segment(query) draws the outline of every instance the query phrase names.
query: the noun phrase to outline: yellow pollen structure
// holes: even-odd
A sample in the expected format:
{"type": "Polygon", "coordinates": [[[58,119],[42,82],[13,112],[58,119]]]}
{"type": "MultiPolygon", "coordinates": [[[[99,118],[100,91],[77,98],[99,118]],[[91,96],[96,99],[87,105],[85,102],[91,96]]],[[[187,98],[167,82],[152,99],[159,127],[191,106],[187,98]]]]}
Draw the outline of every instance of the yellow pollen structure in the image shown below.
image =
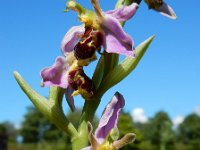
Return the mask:
{"type": "Polygon", "coordinates": [[[105,141],[104,143],[98,146],[97,150],[116,150],[116,148],[114,148],[114,146],[110,143],[105,141]]]}

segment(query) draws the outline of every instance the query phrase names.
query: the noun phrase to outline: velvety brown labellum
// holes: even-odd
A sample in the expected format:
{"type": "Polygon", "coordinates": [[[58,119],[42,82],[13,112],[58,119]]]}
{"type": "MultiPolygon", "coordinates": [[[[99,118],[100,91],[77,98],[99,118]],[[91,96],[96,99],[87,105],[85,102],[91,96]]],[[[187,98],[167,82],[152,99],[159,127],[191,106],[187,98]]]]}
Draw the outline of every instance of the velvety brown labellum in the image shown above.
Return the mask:
{"type": "Polygon", "coordinates": [[[76,45],[74,49],[74,53],[76,58],[79,59],[86,59],[90,58],[94,55],[95,51],[99,49],[101,47],[103,40],[101,32],[93,30],[92,28],[87,28],[86,27],[85,32],[81,39],[76,45]]]}
{"type": "Polygon", "coordinates": [[[68,82],[73,89],[75,90],[79,90],[80,94],[82,94],[82,96],[91,97],[94,95],[95,88],[93,83],[91,79],[85,74],[82,67],[79,67],[73,70],[68,73],[68,82]]]}

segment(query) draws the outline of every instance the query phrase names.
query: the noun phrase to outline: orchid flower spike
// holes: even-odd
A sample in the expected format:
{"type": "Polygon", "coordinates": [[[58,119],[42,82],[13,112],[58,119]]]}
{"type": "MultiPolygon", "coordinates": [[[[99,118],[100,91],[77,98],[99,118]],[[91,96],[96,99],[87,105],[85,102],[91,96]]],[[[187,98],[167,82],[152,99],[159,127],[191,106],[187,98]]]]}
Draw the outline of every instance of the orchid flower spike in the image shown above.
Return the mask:
{"type": "Polygon", "coordinates": [[[93,132],[93,128],[91,124],[92,123],[88,123],[89,139],[91,146],[86,147],[81,150],[117,150],[134,141],[135,139],[135,134],[131,133],[126,134],[124,137],[118,140],[119,136],[119,132],[117,128],[117,124],[121,110],[124,107],[125,103],[123,96],[119,93],[117,91],[114,96],[110,102],[106,107],[103,113],[99,123],[98,127],[95,132],[95,134],[91,133],[93,132]]]}
{"type": "Polygon", "coordinates": [[[175,13],[171,7],[166,3],[162,0],[145,0],[145,1],[149,7],[149,9],[154,9],[154,10],[159,12],[161,14],[171,19],[176,19],[177,17],[175,13]]]}
{"type": "Polygon", "coordinates": [[[95,89],[92,80],[85,74],[83,70],[83,66],[78,63],[80,62],[76,59],[74,51],[73,52],[74,47],[72,46],[74,41],[74,37],[77,36],[82,31],[80,27],[79,26],[77,27],[73,27],[64,35],[68,37],[66,42],[68,43],[67,45],[68,51],[62,51],[65,57],[61,56],[57,57],[55,63],[50,67],[43,68],[40,74],[42,78],[42,82],[41,85],[44,86],[56,86],[61,88],[66,89],[66,91],[65,95],[68,103],[72,111],[76,110],[75,109],[73,96],[80,94],[84,97],[87,98],[92,97],[94,94],[95,89]],[[78,30],[76,29],[78,28],[79,32],[74,32],[74,30],[78,30]]]}
{"type": "Polygon", "coordinates": [[[114,53],[121,54],[126,56],[133,57],[134,55],[134,44],[132,38],[128,34],[124,32],[123,28],[121,26],[120,22],[125,21],[129,19],[135,14],[138,7],[139,7],[137,3],[132,3],[131,5],[122,7],[117,9],[104,12],[101,9],[99,4],[97,0],[91,0],[95,12],[86,9],[76,2],[72,0],[67,1],[67,9],[71,9],[77,12],[79,17],[80,21],[84,23],[84,27],[83,25],[72,29],[74,29],[72,34],[73,38],[66,36],[64,38],[61,45],[61,49],[66,53],[71,50],[72,47],[75,47],[74,52],[77,59],[85,59],[93,56],[96,50],[100,50],[102,45],[106,52],[110,53],[114,53]]]}

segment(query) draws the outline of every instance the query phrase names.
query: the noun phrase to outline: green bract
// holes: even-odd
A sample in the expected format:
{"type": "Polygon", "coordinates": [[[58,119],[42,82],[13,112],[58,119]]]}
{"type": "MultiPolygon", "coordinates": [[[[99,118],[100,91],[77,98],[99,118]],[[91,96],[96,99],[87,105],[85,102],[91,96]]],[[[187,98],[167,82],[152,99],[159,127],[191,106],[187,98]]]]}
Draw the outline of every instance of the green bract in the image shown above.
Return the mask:
{"type": "Polygon", "coordinates": [[[114,69],[110,71],[103,81],[102,82],[98,90],[98,94],[101,95],[107,91],[109,89],[118,83],[122,80],[133,71],[145,53],[147,49],[151,43],[154,38],[154,36],[152,36],[146,40],[139,45],[136,49],[135,51],[136,55],[136,57],[132,58],[126,57],[121,63],[114,67],[114,69]]]}

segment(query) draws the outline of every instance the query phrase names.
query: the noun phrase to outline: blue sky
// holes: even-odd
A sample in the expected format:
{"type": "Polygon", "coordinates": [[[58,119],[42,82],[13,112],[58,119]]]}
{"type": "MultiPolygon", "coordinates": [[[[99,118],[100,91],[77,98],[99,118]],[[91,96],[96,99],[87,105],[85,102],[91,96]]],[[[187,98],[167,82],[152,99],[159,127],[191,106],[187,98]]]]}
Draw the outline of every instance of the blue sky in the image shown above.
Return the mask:
{"type": "MultiPolygon", "coordinates": [[[[125,110],[130,111],[139,107],[143,109],[148,117],[153,116],[155,112],[162,110],[167,111],[172,118],[179,115],[184,116],[192,112],[194,108],[200,107],[200,51],[200,37],[200,21],[199,19],[200,13],[199,9],[200,1],[191,0],[189,4],[179,0],[174,1],[166,0],[174,9],[178,17],[175,21],[168,19],[153,11],[149,11],[143,1],[136,15],[126,24],[125,29],[134,39],[136,46],[154,33],[157,36],[138,66],[126,79],[106,93],[98,110],[99,116],[105,105],[116,91],[122,92],[126,100],[125,110]]],[[[13,71],[16,70],[21,74],[32,87],[44,96],[48,96],[48,88],[41,88],[39,72],[43,67],[51,65],[56,57],[61,54],[60,47],[60,43],[67,30],[72,26],[80,24],[75,13],[71,12],[67,13],[63,13],[66,1],[40,0],[29,1],[25,0],[0,0],[0,17],[1,21],[0,26],[0,96],[0,122],[8,120],[17,124],[23,119],[23,116],[26,111],[26,107],[32,105],[25,95],[20,89],[13,77],[13,71]]],[[[101,5],[103,10],[108,10],[113,8],[116,1],[112,0],[108,3],[108,0],[100,0],[101,5]]],[[[90,9],[91,7],[89,0],[82,0],[80,2],[90,9]]],[[[81,107],[83,102],[79,95],[76,99],[76,104],[81,107]]],[[[94,67],[94,62],[87,71],[91,76],[91,71],[94,67]]]]}

